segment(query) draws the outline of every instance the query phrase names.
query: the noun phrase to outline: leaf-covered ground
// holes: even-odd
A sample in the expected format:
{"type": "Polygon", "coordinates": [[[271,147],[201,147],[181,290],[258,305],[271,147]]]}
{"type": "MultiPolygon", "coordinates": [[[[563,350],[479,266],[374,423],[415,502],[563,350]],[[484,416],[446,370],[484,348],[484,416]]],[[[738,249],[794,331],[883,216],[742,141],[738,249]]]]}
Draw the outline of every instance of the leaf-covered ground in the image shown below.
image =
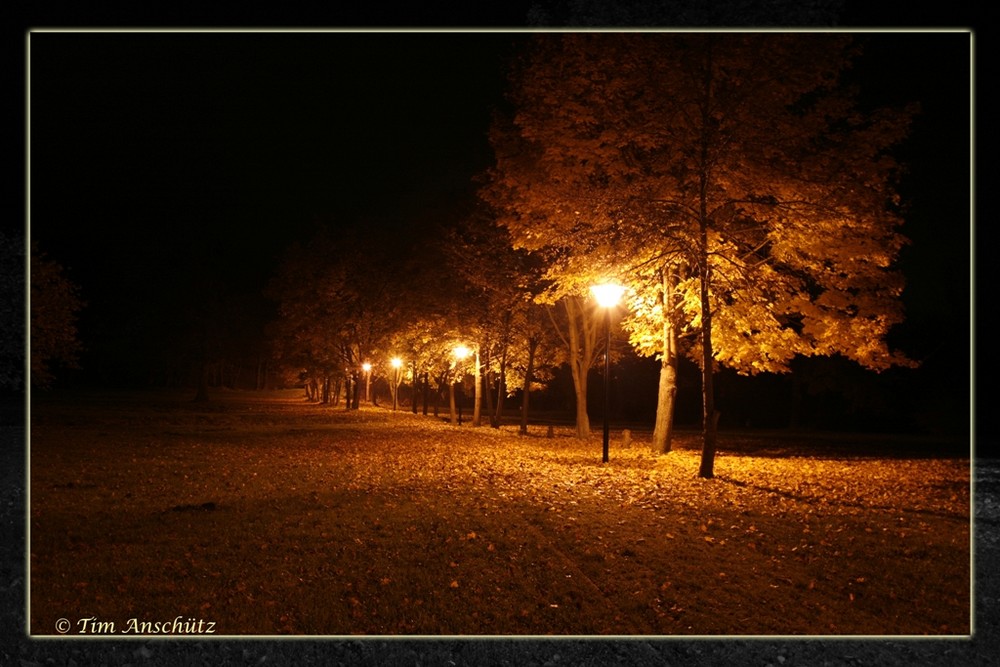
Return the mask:
{"type": "Polygon", "coordinates": [[[565,434],[517,436],[514,430],[449,426],[439,419],[371,408],[353,414],[305,404],[298,395],[264,398],[235,394],[203,407],[167,396],[33,405],[30,443],[30,632],[55,636],[59,619],[68,619],[69,634],[134,631],[142,621],[203,620],[219,635],[523,636],[528,635],[967,635],[970,631],[970,467],[968,459],[791,456],[796,445],[783,444],[784,455],[738,455],[739,440],[723,440],[714,480],[698,479],[695,443],[682,437],[671,455],[653,456],[640,435],[625,449],[615,432],[610,464],[601,464],[599,437],[583,443],[565,434]]]}

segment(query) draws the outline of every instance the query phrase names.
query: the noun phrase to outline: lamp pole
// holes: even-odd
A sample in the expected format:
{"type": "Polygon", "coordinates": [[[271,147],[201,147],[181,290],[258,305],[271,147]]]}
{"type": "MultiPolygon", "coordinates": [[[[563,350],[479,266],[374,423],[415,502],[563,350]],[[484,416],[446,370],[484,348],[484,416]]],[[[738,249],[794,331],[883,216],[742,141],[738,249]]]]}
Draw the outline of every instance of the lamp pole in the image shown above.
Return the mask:
{"type": "Polygon", "coordinates": [[[604,385],[604,414],[602,462],[607,463],[609,459],[609,423],[610,401],[610,377],[611,309],[616,306],[624,291],[622,286],[611,283],[591,286],[591,291],[597,299],[600,306],[605,309],[606,317],[606,339],[604,385]]]}
{"type": "Polygon", "coordinates": [[[604,381],[605,385],[604,390],[604,412],[603,435],[603,449],[602,462],[607,463],[609,460],[609,421],[610,399],[610,345],[611,307],[605,308],[606,318],[606,345],[605,358],[604,381]]]}

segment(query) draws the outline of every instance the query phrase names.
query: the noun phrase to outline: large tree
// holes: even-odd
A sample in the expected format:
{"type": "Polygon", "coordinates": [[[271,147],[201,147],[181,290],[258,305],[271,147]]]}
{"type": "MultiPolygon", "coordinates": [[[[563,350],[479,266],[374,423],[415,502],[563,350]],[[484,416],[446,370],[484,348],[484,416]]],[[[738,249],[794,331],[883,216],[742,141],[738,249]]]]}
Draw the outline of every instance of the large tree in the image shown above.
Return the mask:
{"type": "MultiPolygon", "coordinates": [[[[848,36],[809,34],[599,34],[540,36],[512,78],[513,118],[494,133],[498,156],[491,199],[505,208],[503,220],[517,243],[556,258],[554,278],[568,285],[589,279],[626,257],[615,273],[640,295],[658,292],[659,306],[633,321],[633,340],[659,331],[659,354],[668,361],[679,333],[694,333],[687,348],[702,368],[704,444],[700,475],[712,477],[715,451],[714,366],[720,362],[745,373],[786,372],[794,356],[841,354],[875,371],[908,361],[884,344],[890,328],[903,318],[898,298],[904,284],[893,264],[905,240],[897,230],[902,221],[894,188],[899,166],[888,151],[906,135],[911,111],[861,110],[853,92],[840,84],[841,74],[857,54],[848,36]]],[[[670,394],[669,379],[661,383],[661,398],[670,394]]]]}

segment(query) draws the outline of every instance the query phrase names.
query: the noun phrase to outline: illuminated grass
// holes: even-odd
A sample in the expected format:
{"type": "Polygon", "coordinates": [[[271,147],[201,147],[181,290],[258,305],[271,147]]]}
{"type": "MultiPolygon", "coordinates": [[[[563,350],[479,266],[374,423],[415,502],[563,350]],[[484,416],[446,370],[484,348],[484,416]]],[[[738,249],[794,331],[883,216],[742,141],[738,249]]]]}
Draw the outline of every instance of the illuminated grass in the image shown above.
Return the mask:
{"type": "Polygon", "coordinates": [[[885,635],[967,634],[969,630],[969,463],[964,460],[736,456],[722,449],[714,480],[697,479],[698,459],[693,440],[665,457],[652,456],[639,435],[628,450],[613,443],[610,464],[600,464],[600,438],[584,443],[559,432],[555,438],[517,436],[512,430],[455,428],[433,418],[369,408],[353,413],[307,405],[298,398],[234,394],[203,407],[167,396],[34,404],[32,411],[30,505],[31,633],[53,635],[56,620],[96,618],[124,627],[129,618],[162,622],[179,616],[214,621],[216,634],[405,635],[885,635]]]}

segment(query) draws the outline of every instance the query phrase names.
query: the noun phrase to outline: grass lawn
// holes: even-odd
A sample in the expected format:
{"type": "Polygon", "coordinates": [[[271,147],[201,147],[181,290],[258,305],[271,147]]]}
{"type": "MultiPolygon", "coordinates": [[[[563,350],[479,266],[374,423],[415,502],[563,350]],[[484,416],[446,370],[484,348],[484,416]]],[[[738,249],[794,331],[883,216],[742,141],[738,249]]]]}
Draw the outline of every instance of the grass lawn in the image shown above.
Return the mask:
{"type": "Polygon", "coordinates": [[[625,449],[614,431],[610,463],[602,465],[600,434],[584,443],[561,431],[518,436],[515,428],[454,427],[438,419],[369,407],[353,413],[307,404],[296,393],[221,393],[208,404],[191,404],[189,395],[149,394],[38,398],[32,404],[30,424],[29,627],[31,635],[158,634],[212,630],[215,636],[276,635],[648,635],[966,635],[970,633],[970,466],[968,458],[884,457],[820,453],[806,441],[721,436],[715,480],[698,479],[697,437],[681,436],[669,456],[653,456],[642,433],[625,449]]]}

